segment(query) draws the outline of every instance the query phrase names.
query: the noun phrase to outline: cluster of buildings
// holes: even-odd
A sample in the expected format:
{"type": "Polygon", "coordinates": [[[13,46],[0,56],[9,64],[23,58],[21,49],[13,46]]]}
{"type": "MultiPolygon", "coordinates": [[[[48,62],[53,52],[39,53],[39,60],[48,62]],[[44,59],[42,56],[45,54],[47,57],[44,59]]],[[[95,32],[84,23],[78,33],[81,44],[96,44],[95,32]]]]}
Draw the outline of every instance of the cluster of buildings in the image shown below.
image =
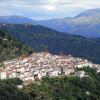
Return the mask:
{"type": "MultiPolygon", "coordinates": [[[[31,81],[40,80],[44,77],[48,76],[49,77],[56,77],[64,75],[66,76],[71,74],[75,72],[75,69],[76,67],[81,68],[85,66],[93,67],[93,64],[87,60],[84,60],[79,58],[75,58],[70,55],[53,55],[46,52],[41,52],[37,53],[34,53],[31,55],[27,57],[21,57],[18,59],[11,60],[9,61],[5,61],[4,60],[3,65],[4,66],[0,67],[0,79],[15,78],[19,78],[24,81],[31,81]]],[[[99,68],[100,68],[100,67],[98,64],[99,68]]],[[[83,71],[82,75],[84,73],[83,71]]]]}

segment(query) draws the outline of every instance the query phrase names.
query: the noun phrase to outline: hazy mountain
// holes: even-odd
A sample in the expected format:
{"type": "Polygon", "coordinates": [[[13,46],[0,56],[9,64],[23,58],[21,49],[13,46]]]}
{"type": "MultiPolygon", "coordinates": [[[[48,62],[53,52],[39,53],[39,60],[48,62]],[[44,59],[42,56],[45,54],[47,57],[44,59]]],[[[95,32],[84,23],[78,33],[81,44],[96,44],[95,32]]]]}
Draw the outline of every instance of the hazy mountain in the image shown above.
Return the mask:
{"type": "Polygon", "coordinates": [[[92,9],[94,10],[89,10],[80,14],[73,18],[56,19],[48,20],[44,20],[39,22],[38,24],[40,24],[56,30],[62,32],[67,32],[75,35],[79,35],[89,37],[100,37],[100,9],[92,9]]]}
{"type": "Polygon", "coordinates": [[[47,50],[51,53],[55,54],[59,54],[61,51],[65,54],[70,54],[77,57],[81,57],[86,58],[94,62],[95,63],[100,63],[100,39],[95,39],[87,38],[75,35],[71,35],[58,32],[52,29],[47,28],[39,25],[31,25],[27,24],[23,25],[19,24],[0,24],[0,29],[5,30],[12,36],[19,40],[20,41],[32,47],[34,49],[32,50],[39,51],[43,51],[47,50]]]}
{"type": "Polygon", "coordinates": [[[89,16],[93,16],[97,14],[99,14],[100,16],[100,8],[96,9],[94,9],[83,12],[75,17],[82,17],[85,16],[83,17],[89,16]]]}
{"type": "Polygon", "coordinates": [[[30,23],[34,25],[41,25],[51,28],[60,32],[68,33],[76,35],[79,35],[87,37],[100,38],[100,9],[92,9],[94,10],[89,10],[82,13],[73,18],[67,18],[59,19],[43,20],[38,21],[28,18],[20,16],[15,16],[17,15],[11,16],[1,16],[0,18],[0,22],[10,23],[21,24],[26,23],[30,23]]]}
{"type": "Polygon", "coordinates": [[[7,16],[0,16],[0,22],[7,23],[13,23],[17,24],[28,23],[32,23],[30,24],[34,23],[34,25],[36,21],[29,18],[23,17],[24,16],[14,15],[11,15],[7,16]]]}

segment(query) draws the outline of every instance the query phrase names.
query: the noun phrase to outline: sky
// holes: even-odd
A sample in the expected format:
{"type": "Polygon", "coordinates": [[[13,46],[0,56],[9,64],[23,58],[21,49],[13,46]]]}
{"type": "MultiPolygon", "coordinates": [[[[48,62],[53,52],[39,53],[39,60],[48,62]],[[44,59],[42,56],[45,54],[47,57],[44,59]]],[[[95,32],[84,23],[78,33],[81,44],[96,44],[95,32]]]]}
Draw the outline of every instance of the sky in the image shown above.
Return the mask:
{"type": "Polygon", "coordinates": [[[0,16],[15,15],[19,15],[23,16],[28,17],[39,20],[45,19],[60,18],[69,17],[73,17],[84,11],[91,9],[99,8],[100,6],[100,0],[0,0],[0,16]]]}

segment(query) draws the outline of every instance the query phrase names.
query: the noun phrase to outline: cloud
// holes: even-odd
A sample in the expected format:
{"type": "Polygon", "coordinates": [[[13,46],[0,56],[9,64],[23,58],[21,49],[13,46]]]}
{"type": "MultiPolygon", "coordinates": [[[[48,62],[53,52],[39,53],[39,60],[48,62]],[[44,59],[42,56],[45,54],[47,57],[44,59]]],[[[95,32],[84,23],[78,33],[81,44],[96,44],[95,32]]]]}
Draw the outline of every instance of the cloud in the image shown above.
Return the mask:
{"type": "Polygon", "coordinates": [[[21,15],[29,17],[35,18],[39,19],[38,18],[42,19],[45,18],[61,17],[74,16],[83,11],[90,9],[99,8],[100,6],[100,0],[8,0],[10,1],[6,0],[0,0],[0,14],[1,16],[6,15],[21,15]]]}
{"type": "Polygon", "coordinates": [[[43,7],[45,8],[45,9],[49,11],[55,11],[56,9],[56,7],[54,6],[47,5],[43,7]]]}

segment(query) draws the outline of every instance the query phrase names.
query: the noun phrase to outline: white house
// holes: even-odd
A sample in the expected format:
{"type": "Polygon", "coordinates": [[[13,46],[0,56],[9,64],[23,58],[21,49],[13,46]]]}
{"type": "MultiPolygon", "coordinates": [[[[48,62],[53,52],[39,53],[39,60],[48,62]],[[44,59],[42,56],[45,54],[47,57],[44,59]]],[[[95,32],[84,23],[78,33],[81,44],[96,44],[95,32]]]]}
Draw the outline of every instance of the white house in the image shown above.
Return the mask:
{"type": "Polygon", "coordinates": [[[47,74],[47,72],[45,71],[41,71],[42,78],[43,76],[44,78],[47,74]]]}
{"type": "Polygon", "coordinates": [[[24,76],[23,81],[30,81],[28,80],[34,81],[34,77],[30,76],[29,77],[25,77],[24,76]]]}
{"type": "Polygon", "coordinates": [[[11,78],[16,78],[17,77],[17,73],[13,72],[12,73],[10,77],[11,78]]]}
{"type": "Polygon", "coordinates": [[[37,79],[41,80],[43,76],[42,75],[40,72],[37,71],[33,73],[34,78],[37,79]]]}
{"type": "Polygon", "coordinates": [[[7,76],[6,71],[0,71],[0,77],[1,81],[2,79],[6,79],[7,76]]]}
{"type": "Polygon", "coordinates": [[[67,75],[68,75],[74,72],[74,69],[67,69],[64,71],[66,76],[67,75]]]}
{"type": "Polygon", "coordinates": [[[51,77],[57,77],[58,76],[58,72],[59,71],[56,70],[48,72],[48,75],[51,77]]]}
{"type": "Polygon", "coordinates": [[[99,73],[100,71],[100,69],[97,69],[97,73],[99,73]]]}
{"type": "Polygon", "coordinates": [[[92,68],[92,64],[90,63],[83,63],[81,64],[82,63],[75,65],[75,68],[79,68],[88,67],[88,66],[92,68]]]}
{"type": "Polygon", "coordinates": [[[79,71],[75,73],[76,76],[81,77],[81,78],[85,76],[85,72],[83,71],[79,71]]]}

